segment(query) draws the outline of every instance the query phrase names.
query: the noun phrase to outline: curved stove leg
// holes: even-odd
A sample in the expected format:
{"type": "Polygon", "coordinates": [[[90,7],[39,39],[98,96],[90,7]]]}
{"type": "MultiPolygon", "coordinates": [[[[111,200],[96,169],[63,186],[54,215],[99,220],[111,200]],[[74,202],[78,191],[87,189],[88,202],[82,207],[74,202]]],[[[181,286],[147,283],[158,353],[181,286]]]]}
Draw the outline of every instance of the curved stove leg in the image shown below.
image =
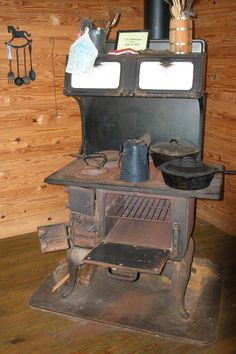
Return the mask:
{"type": "Polygon", "coordinates": [[[185,307],[185,295],[187,287],[188,282],[190,277],[192,260],[194,251],[194,243],[192,237],[190,239],[187,251],[184,257],[181,261],[176,261],[168,262],[165,267],[162,274],[168,277],[171,281],[172,287],[175,293],[175,298],[176,308],[181,317],[185,319],[189,319],[189,315],[185,307]]]}
{"type": "Polygon", "coordinates": [[[73,292],[76,282],[76,280],[78,268],[82,263],[83,265],[83,259],[87,254],[90,250],[84,249],[82,249],[78,247],[72,247],[68,250],[67,257],[68,266],[69,274],[69,281],[62,294],[62,298],[66,298],[67,297],[73,292]]]}
{"type": "Polygon", "coordinates": [[[172,280],[175,285],[176,295],[176,303],[179,314],[185,319],[189,318],[189,315],[185,307],[185,295],[187,287],[191,272],[191,266],[193,257],[194,249],[194,243],[192,238],[190,238],[190,239],[187,251],[183,259],[179,262],[174,262],[173,274],[172,275],[172,280]]]}

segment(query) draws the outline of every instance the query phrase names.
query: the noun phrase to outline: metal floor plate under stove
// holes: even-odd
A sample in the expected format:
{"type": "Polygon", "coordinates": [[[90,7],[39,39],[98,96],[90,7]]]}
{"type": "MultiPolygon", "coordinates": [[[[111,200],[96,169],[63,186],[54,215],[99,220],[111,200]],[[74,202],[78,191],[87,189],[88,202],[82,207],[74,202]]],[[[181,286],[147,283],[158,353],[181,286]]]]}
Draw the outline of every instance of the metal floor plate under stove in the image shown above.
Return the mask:
{"type": "Polygon", "coordinates": [[[183,319],[176,313],[173,298],[174,294],[167,278],[143,273],[138,280],[134,282],[115,280],[107,275],[107,272],[99,266],[90,287],[76,284],[76,288],[68,298],[62,300],[61,293],[62,289],[52,293],[54,283],[52,275],[48,277],[30,299],[30,304],[34,307],[71,316],[92,320],[118,326],[176,338],[201,344],[209,343],[216,340],[222,283],[222,271],[213,263],[205,259],[194,258],[191,275],[186,294],[186,306],[190,315],[189,319],[183,319]]]}

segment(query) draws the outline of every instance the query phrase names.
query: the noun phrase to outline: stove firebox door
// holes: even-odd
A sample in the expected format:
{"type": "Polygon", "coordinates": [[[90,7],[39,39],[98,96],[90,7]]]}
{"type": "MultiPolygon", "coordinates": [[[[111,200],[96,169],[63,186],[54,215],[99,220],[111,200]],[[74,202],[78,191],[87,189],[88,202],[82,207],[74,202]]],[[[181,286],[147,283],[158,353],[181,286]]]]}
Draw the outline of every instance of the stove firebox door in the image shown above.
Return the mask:
{"type": "Polygon", "coordinates": [[[94,215],[95,203],[95,192],[93,189],[89,188],[82,188],[78,187],[70,186],[68,191],[69,197],[69,206],[70,210],[87,215],[92,216],[94,215]]]}

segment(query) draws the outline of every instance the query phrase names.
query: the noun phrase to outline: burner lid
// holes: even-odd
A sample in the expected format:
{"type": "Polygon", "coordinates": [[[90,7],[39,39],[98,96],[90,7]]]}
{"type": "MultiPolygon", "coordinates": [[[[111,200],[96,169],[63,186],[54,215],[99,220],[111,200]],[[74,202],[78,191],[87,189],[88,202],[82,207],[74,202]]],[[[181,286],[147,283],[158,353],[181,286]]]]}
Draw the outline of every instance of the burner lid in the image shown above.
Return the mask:
{"type": "Polygon", "coordinates": [[[82,175],[93,176],[98,176],[104,174],[106,174],[108,172],[106,168],[103,167],[99,168],[90,166],[87,166],[83,167],[81,171],[78,173],[82,175]]]}

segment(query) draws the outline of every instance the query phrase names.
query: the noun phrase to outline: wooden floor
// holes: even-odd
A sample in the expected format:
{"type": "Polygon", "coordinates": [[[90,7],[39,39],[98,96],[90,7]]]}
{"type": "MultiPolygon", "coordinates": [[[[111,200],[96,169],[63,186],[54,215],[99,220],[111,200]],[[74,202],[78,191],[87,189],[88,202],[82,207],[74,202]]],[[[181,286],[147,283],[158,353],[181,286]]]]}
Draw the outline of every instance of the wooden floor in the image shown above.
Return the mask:
{"type": "Polygon", "coordinates": [[[142,354],[147,353],[170,354],[174,353],[181,354],[195,354],[199,353],[212,354],[236,354],[236,239],[227,235],[210,225],[198,220],[194,235],[196,250],[194,254],[198,257],[207,258],[222,265],[225,273],[220,315],[218,340],[210,345],[203,346],[186,343],[182,341],[165,338],[81,319],[72,318],[31,308],[27,303],[30,297],[49,273],[55,269],[59,260],[65,257],[65,252],[58,252],[41,255],[36,234],[27,235],[6,239],[0,241],[0,294],[1,298],[0,309],[0,353],[31,354],[35,353],[44,354],[109,354],[132,354],[137,353],[142,354]]]}

